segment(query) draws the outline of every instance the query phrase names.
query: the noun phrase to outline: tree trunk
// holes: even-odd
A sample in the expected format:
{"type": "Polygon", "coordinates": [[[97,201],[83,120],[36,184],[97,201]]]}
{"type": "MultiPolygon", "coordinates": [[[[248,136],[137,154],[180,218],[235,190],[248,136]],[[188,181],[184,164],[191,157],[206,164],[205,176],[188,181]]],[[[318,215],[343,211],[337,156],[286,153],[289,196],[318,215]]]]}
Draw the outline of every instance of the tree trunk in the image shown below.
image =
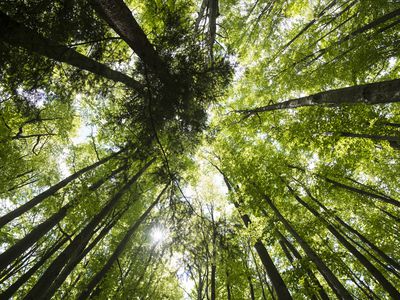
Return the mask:
{"type": "MultiPolygon", "coordinates": [[[[294,260],[290,253],[291,252],[294,256],[296,259],[301,260],[302,256],[301,255],[288,239],[278,230],[276,230],[276,231],[280,238],[280,244],[282,248],[286,249],[284,251],[288,259],[292,264],[294,260]],[[290,252],[289,251],[290,248],[290,252]]],[[[318,289],[318,293],[323,300],[329,300],[329,296],[326,293],[323,287],[315,275],[310,268],[307,267],[306,271],[313,285],[318,289]]]]}
{"type": "Polygon", "coordinates": [[[58,212],[54,214],[48,219],[42,223],[36,226],[30,233],[20,240],[15,243],[15,244],[0,255],[0,269],[6,268],[12,261],[18,257],[23,253],[56,225],[60,221],[64,218],[70,205],[64,205],[58,212]]]}
{"type": "Polygon", "coordinates": [[[92,170],[108,161],[121,153],[126,150],[121,150],[108,156],[100,160],[95,163],[80,170],[57,183],[40,194],[31,199],[31,200],[12,211],[8,213],[0,218],[0,228],[1,228],[8,223],[13,220],[37,205],[43,201],[47,198],[54,195],[57,191],[64,187],[72,181],[88,171],[92,170]]]}
{"type": "Polygon", "coordinates": [[[215,300],[216,298],[216,276],[217,248],[216,242],[217,238],[217,230],[214,218],[214,209],[212,206],[211,217],[213,230],[212,235],[212,255],[211,276],[211,300],[215,300]]]}
{"type": "Polygon", "coordinates": [[[351,295],[332,272],[306,242],[294,229],[290,224],[283,216],[275,206],[269,197],[265,195],[264,199],[274,212],[277,218],[282,222],[285,227],[293,236],[303,249],[309,258],[314,262],[318,269],[332,289],[339,298],[346,299],[353,299],[351,295]]]}
{"type": "Polygon", "coordinates": [[[157,198],[149,207],[140,217],[129,229],[126,233],[124,237],[118,245],[111,256],[102,268],[92,279],[87,286],[78,297],[79,300],[88,298],[93,290],[105,275],[125,249],[132,236],[147,217],[156,204],[159,202],[162,196],[168,187],[169,185],[168,183],[161,192],[157,198]]]}
{"type": "Polygon", "coordinates": [[[218,0],[209,0],[209,47],[211,63],[213,63],[214,59],[213,50],[214,45],[216,36],[216,30],[217,24],[216,22],[219,15],[219,9],[218,0]]]}
{"type": "Polygon", "coordinates": [[[0,39],[11,45],[18,47],[21,47],[29,51],[34,52],[59,62],[64,62],[80,69],[88,71],[92,73],[116,82],[120,82],[133,89],[139,92],[143,91],[143,87],[139,82],[128,76],[120,72],[113,70],[107,66],[83,55],[73,49],[46,38],[42,36],[33,30],[13,20],[1,11],[0,13],[0,39]]]}
{"type": "Polygon", "coordinates": [[[49,290],[50,286],[62,269],[70,260],[78,255],[90,240],[96,227],[107,214],[112,210],[122,197],[155,160],[155,158],[147,163],[126,183],[123,186],[102,209],[98,214],[94,216],[90,222],[86,226],[74,239],[63,252],[59,254],[42,275],[32,289],[27,294],[24,299],[30,300],[45,299],[48,297],[47,292],[49,290]]]}
{"type": "Polygon", "coordinates": [[[28,281],[31,276],[35,274],[38,269],[43,266],[46,261],[56,252],[68,241],[68,237],[63,237],[60,241],[56,242],[54,246],[49,249],[28,271],[21,276],[8,288],[2,293],[0,295],[0,299],[10,299],[18,289],[28,281]]]}
{"type": "MultiPolygon", "coordinates": [[[[70,207],[72,207],[72,203],[69,203],[61,208],[61,209],[45,221],[35,227],[30,233],[20,240],[15,243],[15,244],[0,255],[0,269],[4,268],[8,265],[16,258],[24,252],[31,246],[35,243],[48,232],[58,223],[65,217],[70,207]]],[[[111,178],[121,171],[127,168],[127,165],[123,165],[123,166],[115,170],[109,175],[100,179],[88,188],[90,191],[94,191],[111,178]]]]}
{"type": "Polygon", "coordinates": [[[255,300],[255,296],[253,282],[252,284],[251,278],[252,277],[248,276],[248,280],[250,292],[250,296],[251,300],[255,300]]]}
{"type": "Polygon", "coordinates": [[[246,114],[247,115],[253,115],[262,112],[284,109],[290,109],[299,107],[320,105],[321,106],[325,106],[336,107],[348,104],[355,104],[359,103],[372,104],[399,102],[400,100],[400,79],[395,79],[393,80],[354,86],[334,90],[330,90],[307,96],[261,107],[247,110],[238,110],[237,112],[246,114]]]}
{"type": "MultiPolygon", "coordinates": [[[[347,185],[336,181],[326,176],[318,174],[313,174],[316,176],[332,184],[337,187],[350,191],[357,194],[367,196],[367,197],[376,199],[386,203],[391,204],[395,206],[400,207],[400,202],[397,200],[385,195],[377,194],[362,190],[358,188],[347,185]]],[[[291,168],[294,168],[299,170],[303,172],[304,173],[306,172],[304,168],[299,167],[291,165],[287,165],[291,168]]]]}
{"type": "MultiPolygon", "coordinates": [[[[400,8],[382,16],[363,26],[362,26],[331,45],[325,48],[320,49],[304,57],[292,65],[293,68],[300,63],[305,61],[310,58],[312,59],[307,66],[311,65],[315,61],[325,54],[328,50],[334,46],[338,46],[347,41],[363,33],[384,23],[391,19],[392,19],[400,15],[400,8]]],[[[393,26],[393,23],[379,30],[378,32],[382,32],[388,29],[393,26]]],[[[398,23],[395,20],[394,24],[398,23]]]]}
{"type": "Polygon", "coordinates": [[[266,248],[261,240],[257,240],[254,246],[264,266],[271,281],[275,291],[279,300],[282,299],[282,300],[287,299],[292,299],[288,290],[285,284],[271,258],[266,248]]]}
{"type": "MultiPolygon", "coordinates": [[[[289,291],[274,263],[262,241],[259,238],[254,245],[254,246],[264,266],[270,280],[279,300],[293,299],[292,298],[289,291]]],[[[232,193],[234,192],[229,180],[222,171],[221,169],[214,165],[215,168],[220,172],[223,177],[229,191],[232,193]]],[[[242,221],[247,228],[251,222],[249,215],[245,214],[241,215],[242,221]]],[[[240,205],[237,201],[233,201],[234,206],[239,210],[240,209],[240,205]]]]}
{"type": "Polygon", "coordinates": [[[231,289],[229,279],[229,273],[230,272],[226,271],[226,282],[227,296],[227,300],[231,300],[231,289]]]}
{"type": "Polygon", "coordinates": [[[336,4],[337,0],[332,0],[334,1],[329,2],[325,8],[313,19],[304,26],[290,41],[285,44],[279,52],[279,54],[283,53],[288,47],[302,35],[319,19],[331,8],[336,4]]]}
{"type": "MultiPolygon", "coordinates": [[[[261,287],[263,300],[266,300],[267,298],[265,294],[264,285],[265,280],[263,279],[259,269],[259,267],[254,255],[253,251],[250,247],[250,250],[255,267],[257,274],[261,287]]],[[[271,296],[273,300],[274,298],[274,296],[271,291],[271,296]]],[[[270,291],[270,288],[268,284],[267,282],[268,288],[270,291]]]]}
{"type": "Polygon", "coordinates": [[[128,206],[123,209],[110,220],[103,228],[100,232],[86,248],[77,255],[71,259],[54,281],[47,291],[47,292],[44,298],[50,299],[69,275],[74,269],[91,250],[104,238],[113,227],[128,208],[128,206]]]}
{"type": "Polygon", "coordinates": [[[170,76],[167,67],[148,39],[146,35],[133,16],[131,11],[126,5],[123,0],[91,0],[92,4],[99,16],[107,22],[110,26],[129,46],[152,71],[159,76],[159,77],[164,83],[168,83],[170,80],[170,76]]]}
{"type": "Polygon", "coordinates": [[[286,185],[298,202],[311,212],[312,214],[323,222],[328,230],[335,236],[338,240],[352,255],[358,259],[358,260],[370,273],[394,299],[400,299],[400,294],[397,290],[383,275],[370,261],[349,242],[348,242],[346,238],[337,231],[335,227],[324,219],[318,212],[299,197],[289,185],[286,185]]]}
{"type": "MultiPolygon", "coordinates": [[[[386,254],[377,246],[373,243],[361,233],[349,225],[339,217],[335,215],[334,216],[335,220],[349,231],[357,236],[360,240],[366,244],[374,251],[384,259],[389,265],[398,270],[400,270],[400,264],[386,254]]],[[[312,200],[320,207],[326,212],[329,213],[329,209],[326,206],[313,196],[307,188],[305,188],[305,190],[307,194],[310,198],[312,200]]]]}
{"type": "Polygon", "coordinates": [[[203,0],[201,4],[200,9],[198,15],[196,19],[195,26],[195,31],[198,31],[200,23],[204,15],[206,8],[209,4],[209,0],[203,0]]]}

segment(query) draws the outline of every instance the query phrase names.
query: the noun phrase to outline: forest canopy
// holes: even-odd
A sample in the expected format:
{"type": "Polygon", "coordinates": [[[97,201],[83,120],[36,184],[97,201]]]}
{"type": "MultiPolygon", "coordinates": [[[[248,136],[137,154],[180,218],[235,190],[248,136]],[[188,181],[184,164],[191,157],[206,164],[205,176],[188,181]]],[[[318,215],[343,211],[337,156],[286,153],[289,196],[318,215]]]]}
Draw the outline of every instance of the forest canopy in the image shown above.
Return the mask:
{"type": "Polygon", "coordinates": [[[0,299],[193,299],[202,300],[229,299],[400,299],[400,2],[387,0],[168,0],[0,0],[0,299]]]}

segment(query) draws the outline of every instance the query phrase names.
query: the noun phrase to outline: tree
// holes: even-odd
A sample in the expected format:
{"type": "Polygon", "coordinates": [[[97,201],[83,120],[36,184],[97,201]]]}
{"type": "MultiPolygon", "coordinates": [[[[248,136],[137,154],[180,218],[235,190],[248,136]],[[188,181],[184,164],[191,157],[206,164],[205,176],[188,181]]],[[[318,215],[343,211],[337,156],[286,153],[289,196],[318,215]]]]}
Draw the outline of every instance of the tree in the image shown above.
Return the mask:
{"type": "Polygon", "coordinates": [[[37,299],[230,299],[396,299],[400,297],[399,235],[400,168],[399,45],[400,4],[395,1],[375,0],[356,1],[330,0],[196,1],[122,0],[28,1],[0,1],[0,211],[0,298],[37,299]]]}

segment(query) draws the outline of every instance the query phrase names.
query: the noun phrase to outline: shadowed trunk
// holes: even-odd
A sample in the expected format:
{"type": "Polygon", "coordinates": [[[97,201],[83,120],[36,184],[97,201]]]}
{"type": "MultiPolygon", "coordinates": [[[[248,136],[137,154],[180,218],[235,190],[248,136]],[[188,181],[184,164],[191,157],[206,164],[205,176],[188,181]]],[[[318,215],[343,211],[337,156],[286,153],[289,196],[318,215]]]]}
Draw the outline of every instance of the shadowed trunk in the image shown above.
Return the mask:
{"type": "Polygon", "coordinates": [[[107,66],[81,54],[73,49],[46,38],[42,36],[33,30],[13,20],[1,11],[0,14],[0,39],[9,44],[17,47],[21,47],[29,51],[34,52],[59,62],[63,62],[78,68],[111,80],[116,82],[120,82],[133,89],[139,92],[143,91],[143,86],[138,82],[132,78],[120,72],[113,70],[107,66]]]}
{"type": "Polygon", "coordinates": [[[156,159],[154,158],[147,163],[126,183],[123,186],[111,199],[98,214],[94,216],[90,222],[86,226],[74,239],[63,252],[59,254],[42,275],[32,289],[27,294],[24,299],[46,299],[51,298],[52,295],[48,295],[47,292],[51,284],[56,278],[66,264],[72,259],[78,255],[87,244],[92,236],[96,227],[109,212],[115,207],[122,197],[156,159]]]}
{"type": "Polygon", "coordinates": [[[47,198],[54,195],[57,191],[64,187],[72,181],[88,171],[92,170],[108,161],[121,153],[127,149],[124,149],[110,155],[100,160],[95,163],[80,170],[57,183],[40,194],[31,199],[31,200],[12,211],[8,213],[0,218],[0,228],[14,219],[20,216],[43,201],[47,198]]]}
{"type": "MultiPolygon", "coordinates": [[[[61,209],[45,221],[38,225],[28,234],[23,238],[15,243],[15,244],[0,255],[0,269],[4,268],[36,242],[48,232],[65,217],[69,209],[74,204],[70,203],[61,208],[61,209]]],[[[109,175],[100,179],[88,188],[91,192],[98,188],[108,180],[123,170],[127,169],[127,165],[123,165],[123,166],[115,170],[109,175]]]]}
{"type": "Polygon", "coordinates": [[[133,16],[131,11],[126,5],[123,0],[91,0],[92,4],[99,16],[107,22],[110,26],[129,46],[151,70],[153,72],[158,75],[161,80],[165,83],[170,82],[170,76],[166,65],[156,51],[153,45],[151,44],[146,35],[133,16]]]}
{"type": "Polygon", "coordinates": [[[351,295],[332,272],[319,257],[311,248],[305,240],[298,234],[287,220],[283,216],[275,206],[269,197],[265,195],[264,199],[274,212],[276,216],[282,223],[285,227],[292,235],[303,249],[312,262],[314,262],[318,269],[337,296],[342,299],[354,299],[351,295]]]}
{"type": "MultiPolygon", "coordinates": [[[[289,261],[293,264],[294,259],[293,256],[297,259],[299,260],[303,259],[301,255],[288,239],[278,230],[276,230],[276,232],[279,236],[280,238],[279,243],[289,261]]],[[[329,300],[329,296],[326,293],[323,287],[320,283],[319,281],[310,268],[306,267],[306,271],[308,276],[309,276],[312,283],[315,287],[313,288],[317,289],[319,295],[320,295],[321,299],[328,300],[329,300]]],[[[313,299],[317,296],[313,295],[313,299]]]]}
{"type": "MultiPolygon", "coordinates": [[[[334,216],[335,220],[349,231],[357,236],[360,240],[366,244],[374,251],[384,259],[389,265],[398,270],[400,270],[400,264],[393,259],[382,251],[382,250],[361,233],[349,225],[339,217],[335,215],[334,216]]],[[[312,200],[320,207],[326,212],[329,213],[329,209],[317,199],[313,196],[307,188],[305,188],[305,190],[307,194],[310,198],[312,200]]]]}
{"type": "Polygon", "coordinates": [[[324,223],[326,227],[337,239],[352,255],[358,259],[358,260],[370,273],[394,299],[400,299],[400,294],[397,290],[383,275],[370,261],[349,242],[347,240],[344,236],[339,233],[333,225],[328,222],[321,216],[319,212],[314,209],[299,197],[289,185],[287,185],[288,188],[297,201],[306,208],[316,217],[324,223]]]}
{"type": "Polygon", "coordinates": [[[105,237],[122,216],[129,207],[130,206],[126,206],[125,208],[120,211],[114,216],[112,218],[103,228],[100,232],[86,248],[77,255],[71,259],[54,281],[52,285],[49,288],[46,295],[48,295],[45,299],[50,299],[51,297],[58,289],[65,280],[74,269],[91,250],[105,237]]]}
{"type": "MultiPolygon", "coordinates": [[[[312,174],[332,184],[336,187],[342,188],[357,194],[367,196],[367,197],[376,199],[386,203],[391,204],[395,206],[400,207],[400,202],[397,200],[385,195],[372,193],[372,192],[365,191],[358,188],[354,187],[341,183],[329,178],[329,177],[319,174],[312,174]]],[[[301,171],[304,173],[306,173],[305,169],[297,166],[289,165],[287,166],[301,171]]]]}
{"type": "MultiPolygon", "coordinates": [[[[255,248],[264,266],[270,280],[279,300],[293,299],[292,298],[288,289],[268,252],[265,246],[259,238],[254,245],[254,249],[255,248]]],[[[213,165],[219,172],[223,177],[226,185],[228,189],[231,193],[235,193],[228,179],[222,171],[217,166],[213,165]]],[[[247,227],[250,225],[251,221],[247,214],[242,215],[241,213],[241,218],[245,226],[247,227]]],[[[237,201],[233,201],[234,206],[240,211],[240,205],[237,201]]]]}
{"type": "Polygon", "coordinates": [[[23,285],[28,281],[31,276],[35,274],[37,270],[39,270],[50,257],[56,252],[68,241],[68,237],[65,237],[60,239],[60,241],[56,242],[54,246],[49,249],[28,271],[21,276],[8,288],[2,293],[0,295],[0,299],[7,299],[11,298],[14,293],[23,285]]]}
{"type": "Polygon", "coordinates": [[[156,204],[158,204],[162,196],[167,189],[169,185],[168,183],[161,192],[157,198],[149,207],[140,217],[129,229],[126,233],[124,237],[118,245],[111,256],[101,269],[92,279],[87,286],[83,291],[78,297],[79,300],[86,299],[88,298],[93,290],[105,275],[125,249],[132,236],[147,217],[156,204]]]}

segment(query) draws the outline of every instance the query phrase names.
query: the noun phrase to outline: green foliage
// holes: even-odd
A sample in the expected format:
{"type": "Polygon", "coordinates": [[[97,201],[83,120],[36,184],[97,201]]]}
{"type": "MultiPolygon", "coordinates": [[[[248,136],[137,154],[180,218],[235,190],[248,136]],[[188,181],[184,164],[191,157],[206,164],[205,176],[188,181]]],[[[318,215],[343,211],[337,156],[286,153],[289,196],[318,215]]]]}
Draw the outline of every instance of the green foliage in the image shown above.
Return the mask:
{"type": "Polygon", "coordinates": [[[156,159],[98,222],[83,248],[74,253],[73,260],[87,250],[55,292],[54,299],[76,299],[108,261],[130,228],[152,204],[167,183],[168,189],[130,238],[118,258],[91,292],[94,299],[211,299],[213,281],[216,299],[251,299],[252,290],[256,299],[275,299],[277,295],[270,276],[253,245],[261,241],[294,299],[316,298],[321,287],[331,299],[335,294],[304,247],[265,199],[267,195],[305,244],[309,246],[353,296],[360,299],[390,299],[387,290],[344,243],[339,241],[332,228],[361,253],[396,289],[400,289],[398,262],[400,245],[399,211],[400,189],[400,107],[398,103],[344,105],[337,107],[315,106],[272,111],[246,116],[236,112],[332,89],[399,78],[399,3],[395,1],[306,1],[296,0],[220,1],[215,45],[210,50],[210,6],[200,15],[200,2],[167,0],[125,1],[164,64],[167,80],[150,70],[92,8],[91,1],[18,1],[0,1],[0,10],[25,26],[106,66],[130,76],[142,84],[144,90],[138,91],[74,67],[7,44],[0,35],[0,179],[1,217],[26,203],[63,179],[115,152],[123,151],[110,160],[84,173],[0,229],[0,250],[10,249],[36,228],[65,208],[67,213],[0,273],[0,290],[6,290],[37,263],[44,262],[13,295],[23,299],[57,258],[149,160],[156,159]],[[58,241],[64,241],[51,253],[58,241]]]}

